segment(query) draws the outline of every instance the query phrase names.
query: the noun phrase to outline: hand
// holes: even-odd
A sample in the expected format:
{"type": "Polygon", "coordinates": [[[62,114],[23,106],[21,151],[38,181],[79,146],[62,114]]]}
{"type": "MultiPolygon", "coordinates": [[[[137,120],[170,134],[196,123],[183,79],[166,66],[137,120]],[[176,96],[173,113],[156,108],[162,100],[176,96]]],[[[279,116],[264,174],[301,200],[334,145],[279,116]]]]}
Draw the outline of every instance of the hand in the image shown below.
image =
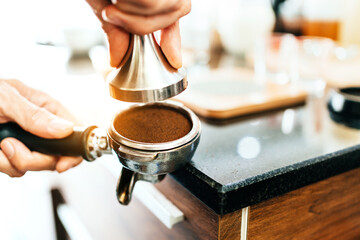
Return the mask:
{"type": "MultiPolygon", "coordinates": [[[[73,123],[64,119],[71,119],[71,116],[60,103],[55,100],[45,93],[35,90],[16,80],[8,80],[0,79],[0,123],[11,121],[17,122],[23,129],[38,136],[46,138],[64,138],[73,132],[73,123]]],[[[14,138],[5,138],[0,144],[0,171],[5,173],[12,177],[18,177],[22,176],[28,171],[51,170],[56,170],[61,173],[72,167],[77,165],[82,161],[82,157],[58,157],[46,155],[36,152],[32,152],[21,142],[14,138]]]]}
{"type": "Polygon", "coordinates": [[[141,35],[144,35],[161,29],[161,35],[160,46],[170,64],[175,68],[180,68],[182,65],[181,48],[181,44],[178,19],[184,16],[190,12],[191,6],[190,0],[113,0],[114,4],[107,0],[86,0],[92,8],[102,24],[102,28],[107,35],[110,55],[110,65],[113,67],[118,67],[128,48],[129,42],[129,32],[141,35]]]}

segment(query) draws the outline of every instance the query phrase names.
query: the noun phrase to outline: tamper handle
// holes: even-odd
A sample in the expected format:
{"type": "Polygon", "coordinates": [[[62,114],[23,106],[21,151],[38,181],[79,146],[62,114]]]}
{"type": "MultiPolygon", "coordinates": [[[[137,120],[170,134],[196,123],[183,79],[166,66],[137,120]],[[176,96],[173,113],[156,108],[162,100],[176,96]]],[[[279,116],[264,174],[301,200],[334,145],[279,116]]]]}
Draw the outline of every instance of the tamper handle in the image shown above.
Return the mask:
{"type": "Polygon", "coordinates": [[[46,154],[52,155],[71,156],[82,156],[86,160],[90,161],[95,160],[89,156],[87,142],[89,133],[97,127],[92,126],[85,128],[80,129],[75,129],[73,133],[67,137],[60,139],[48,139],[39,137],[28,132],[22,129],[20,126],[13,122],[7,122],[9,123],[0,124],[0,141],[8,137],[12,137],[17,139],[26,145],[30,150],[40,152],[46,154]]]}

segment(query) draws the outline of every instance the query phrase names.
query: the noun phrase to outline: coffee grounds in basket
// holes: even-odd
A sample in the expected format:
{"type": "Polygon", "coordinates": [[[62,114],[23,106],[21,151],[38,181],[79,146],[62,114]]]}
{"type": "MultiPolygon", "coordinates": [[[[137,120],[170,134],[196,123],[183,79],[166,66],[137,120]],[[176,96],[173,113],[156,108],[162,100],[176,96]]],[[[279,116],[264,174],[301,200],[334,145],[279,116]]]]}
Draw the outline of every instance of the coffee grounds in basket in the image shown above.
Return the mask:
{"type": "Polygon", "coordinates": [[[152,106],[144,106],[132,108],[121,113],[115,118],[114,127],[119,134],[129,139],[141,142],[150,143],[159,143],[171,141],[184,137],[188,133],[189,133],[192,127],[191,121],[183,114],[175,109],[164,106],[150,105],[152,106]]]}

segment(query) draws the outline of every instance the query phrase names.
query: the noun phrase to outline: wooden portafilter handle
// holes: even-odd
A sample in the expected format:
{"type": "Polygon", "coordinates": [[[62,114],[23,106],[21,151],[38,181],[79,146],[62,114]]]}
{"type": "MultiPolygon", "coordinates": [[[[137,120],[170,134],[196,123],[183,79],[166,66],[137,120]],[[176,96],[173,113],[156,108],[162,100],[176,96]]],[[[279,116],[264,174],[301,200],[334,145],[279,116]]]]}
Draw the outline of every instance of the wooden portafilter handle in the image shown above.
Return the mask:
{"type": "Polygon", "coordinates": [[[78,128],[80,127],[75,128],[73,133],[64,138],[58,139],[48,139],[39,137],[24,130],[17,124],[13,122],[7,122],[9,123],[0,124],[0,141],[8,137],[16,138],[31,150],[50,155],[61,156],[81,156],[88,161],[92,161],[101,156],[103,152],[109,152],[106,134],[101,134],[97,133],[96,129],[99,129],[95,126],[86,127],[78,128]]]}

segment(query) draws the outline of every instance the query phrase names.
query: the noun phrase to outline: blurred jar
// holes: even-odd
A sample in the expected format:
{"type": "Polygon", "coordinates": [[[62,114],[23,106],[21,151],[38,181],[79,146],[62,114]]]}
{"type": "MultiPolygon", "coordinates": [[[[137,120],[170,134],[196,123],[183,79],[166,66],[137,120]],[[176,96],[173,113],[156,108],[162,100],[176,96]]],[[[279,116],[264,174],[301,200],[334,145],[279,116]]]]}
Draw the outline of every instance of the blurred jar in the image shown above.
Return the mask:
{"type": "Polygon", "coordinates": [[[303,34],[309,36],[315,36],[331,38],[331,39],[336,40],[338,39],[339,23],[341,15],[342,15],[343,3],[341,0],[305,0],[303,7],[303,15],[304,19],[303,28],[303,34]]]}
{"type": "Polygon", "coordinates": [[[207,0],[197,0],[192,2],[192,7],[191,12],[187,15],[180,19],[180,28],[182,40],[182,48],[184,61],[184,65],[188,68],[199,66],[203,66],[207,64],[209,60],[209,53],[213,27],[213,1],[207,0]]]}
{"type": "Polygon", "coordinates": [[[330,57],[329,62],[327,66],[327,70],[324,72],[324,76],[326,79],[329,86],[334,87],[341,88],[353,86],[360,86],[360,67],[359,69],[360,63],[360,45],[336,45],[330,57]]]}
{"type": "Polygon", "coordinates": [[[341,43],[346,45],[355,44],[360,45],[360,33],[359,29],[360,17],[360,1],[358,0],[345,0],[343,4],[346,5],[343,7],[344,11],[341,18],[341,22],[339,32],[339,39],[341,43]]]}
{"type": "Polygon", "coordinates": [[[319,96],[323,96],[326,84],[326,83],[323,77],[329,65],[329,60],[334,50],[335,46],[335,42],[328,38],[318,37],[305,37],[299,37],[299,77],[297,83],[306,90],[307,90],[310,95],[319,96]]]}
{"type": "Polygon", "coordinates": [[[291,34],[283,34],[277,33],[271,35],[266,41],[265,61],[266,65],[267,79],[278,84],[286,84],[292,81],[296,81],[298,77],[298,60],[299,56],[298,42],[295,36],[291,34]]]}
{"type": "Polygon", "coordinates": [[[299,54],[300,62],[299,69],[300,73],[303,78],[312,78],[321,77],[324,71],[326,71],[327,66],[329,59],[332,54],[334,50],[335,44],[331,39],[319,37],[300,37],[299,40],[300,50],[299,54]]]}
{"type": "Polygon", "coordinates": [[[272,9],[270,0],[229,0],[223,1],[217,6],[218,11],[216,28],[219,33],[222,44],[226,51],[233,55],[243,56],[254,49],[254,43],[258,42],[259,40],[264,39],[272,32],[275,22],[275,16],[272,9]]]}

